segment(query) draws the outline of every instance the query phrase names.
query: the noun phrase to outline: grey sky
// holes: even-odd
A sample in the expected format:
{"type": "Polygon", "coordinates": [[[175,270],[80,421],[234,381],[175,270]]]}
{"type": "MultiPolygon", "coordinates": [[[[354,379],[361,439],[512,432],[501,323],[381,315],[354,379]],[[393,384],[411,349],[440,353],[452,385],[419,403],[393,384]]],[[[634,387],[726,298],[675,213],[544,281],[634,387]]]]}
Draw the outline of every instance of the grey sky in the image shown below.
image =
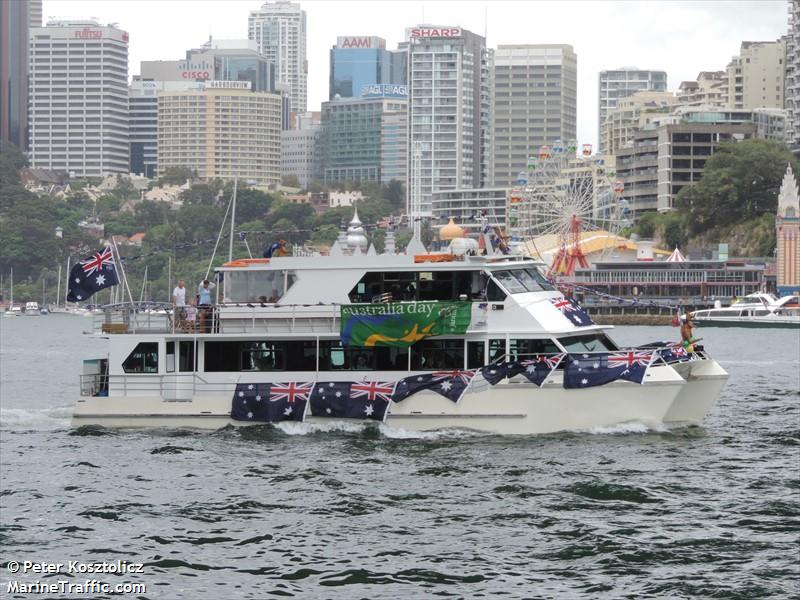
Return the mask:
{"type": "MultiPolygon", "coordinates": [[[[667,71],[670,90],[676,90],[681,80],[694,78],[700,70],[723,70],[743,41],[774,40],[787,32],[787,2],[783,0],[666,2],[546,1],[347,1],[305,0],[300,3],[307,13],[308,32],[307,49],[309,66],[308,97],[310,110],[318,110],[321,102],[328,99],[329,50],[339,35],[376,35],[387,39],[387,47],[394,48],[403,39],[405,28],[424,22],[443,25],[457,25],[478,33],[488,32],[488,46],[518,43],[571,43],[578,55],[578,142],[596,144],[597,80],[599,70],[628,66],[667,71]]],[[[184,57],[186,50],[200,45],[211,35],[220,39],[247,38],[247,13],[263,4],[258,0],[45,0],[43,11],[46,17],[78,18],[95,17],[103,23],[115,22],[130,33],[130,75],[138,74],[141,60],[172,60],[184,57]]]]}

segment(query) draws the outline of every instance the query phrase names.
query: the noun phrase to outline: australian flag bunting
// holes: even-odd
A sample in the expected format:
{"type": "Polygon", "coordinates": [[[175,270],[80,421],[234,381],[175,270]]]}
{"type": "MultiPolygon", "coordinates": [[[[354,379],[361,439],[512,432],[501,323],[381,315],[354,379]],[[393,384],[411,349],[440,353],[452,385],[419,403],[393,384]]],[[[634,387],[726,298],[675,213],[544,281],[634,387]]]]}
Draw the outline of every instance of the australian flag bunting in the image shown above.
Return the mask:
{"type": "Polygon", "coordinates": [[[566,358],[566,367],[564,371],[564,388],[582,388],[603,385],[621,379],[641,384],[649,367],[657,355],[656,351],[645,351],[629,350],[616,352],[588,354],[568,354],[566,358]]]}
{"type": "Polygon", "coordinates": [[[310,400],[311,414],[316,417],[346,418],[372,420],[384,422],[386,418],[395,384],[391,382],[319,382],[316,386],[310,400]]]}
{"type": "Polygon", "coordinates": [[[576,326],[585,326],[594,324],[591,318],[583,309],[578,302],[571,298],[562,297],[549,300],[562,314],[576,326]]]}
{"type": "Polygon", "coordinates": [[[91,256],[77,263],[70,271],[69,288],[67,300],[71,302],[77,302],[86,300],[98,291],[118,284],[119,280],[117,275],[115,262],[111,248],[107,246],[104,250],[96,252],[91,256]]]}
{"type": "Polygon", "coordinates": [[[231,418],[238,421],[265,422],[294,421],[302,422],[305,418],[308,402],[315,384],[311,382],[307,383],[293,383],[284,383],[237,384],[232,403],[231,418]]]}
{"type": "Polygon", "coordinates": [[[559,366],[566,355],[564,353],[555,355],[542,355],[519,361],[515,361],[508,364],[508,376],[511,377],[520,374],[536,385],[542,387],[544,383],[552,373],[559,366]]]}
{"type": "Polygon", "coordinates": [[[458,403],[471,384],[478,370],[453,370],[408,376],[398,381],[392,396],[393,402],[399,402],[422,390],[431,390],[441,395],[455,403],[458,403]]]}
{"type": "Polygon", "coordinates": [[[490,385],[494,386],[507,377],[509,377],[509,365],[512,363],[503,362],[485,365],[480,370],[482,376],[490,385]]]}
{"type": "Polygon", "coordinates": [[[658,355],[668,364],[671,364],[690,361],[695,359],[695,355],[693,353],[689,353],[686,349],[679,345],[668,346],[657,350],[658,355]]]}

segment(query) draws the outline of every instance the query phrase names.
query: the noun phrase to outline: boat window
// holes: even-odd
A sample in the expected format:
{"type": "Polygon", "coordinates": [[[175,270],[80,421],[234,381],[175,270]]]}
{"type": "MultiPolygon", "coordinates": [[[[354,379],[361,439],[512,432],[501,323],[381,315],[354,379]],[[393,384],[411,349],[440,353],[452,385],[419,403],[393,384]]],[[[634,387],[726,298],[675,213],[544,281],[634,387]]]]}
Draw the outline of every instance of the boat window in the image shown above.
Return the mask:
{"type": "Polygon", "coordinates": [[[261,341],[205,342],[205,372],[267,371],[316,371],[316,342],[312,340],[261,341]]]}
{"type": "Polygon", "coordinates": [[[485,343],[482,341],[467,341],[467,368],[470,369],[479,368],[484,366],[485,343]]]}
{"type": "Polygon", "coordinates": [[[292,285],[296,279],[296,275],[292,272],[286,273],[286,287],[284,291],[284,270],[274,270],[246,271],[231,271],[225,273],[225,292],[224,296],[225,302],[238,303],[251,302],[276,303],[292,285]]]}
{"type": "Polygon", "coordinates": [[[167,341],[166,344],[166,372],[170,373],[175,371],[175,347],[176,345],[174,341],[167,341]]]}
{"type": "Polygon", "coordinates": [[[158,342],[140,342],[128,356],[122,364],[124,373],[158,373],[158,342]]]}
{"type": "Polygon", "coordinates": [[[557,354],[562,352],[552,339],[510,339],[509,361],[520,360],[527,360],[532,356],[544,354],[557,354]]]}
{"type": "Polygon", "coordinates": [[[506,339],[491,339],[489,342],[489,362],[492,363],[504,358],[506,353],[506,339]]]}
{"type": "Polygon", "coordinates": [[[425,339],[413,345],[411,358],[412,370],[464,369],[464,340],[425,339]]]}
{"type": "Polygon", "coordinates": [[[491,302],[503,302],[506,298],[506,294],[493,279],[489,281],[487,286],[486,299],[491,302]]]}
{"type": "Polygon", "coordinates": [[[498,271],[492,271],[491,273],[508,292],[512,294],[530,292],[548,291],[554,289],[553,287],[536,268],[532,267],[522,268],[498,271]]]}
{"type": "Polygon", "coordinates": [[[462,296],[475,300],[483,299],[486,277],[479,271],[422,271],[418,272],[366,272],[349,293],[350,302],[363,303],[387,301],[444,300],[457,300],[462,296]]]}
{"type": "Polygon", "coordinates": [[[612,341],[603,334],[591,334],[587,335],[575,336],[557,339],[567,351],[572,353],[583,352],[601,352],[617,350],[618,349],[612,341]]]}
{"type": "Polygon", "coordinates": [[[396,347],[369,347],[343,346],[339,340],[321,340],[319,352],[320,360],[320,371],[355,370],[408,371],[408,349],[396,347]]]}
{"type": "Polygon", "coordinates": [[[179,341],[179,372],[192,372],[196,370],[195,349],[196,342],[192,341],[179,341]]]}

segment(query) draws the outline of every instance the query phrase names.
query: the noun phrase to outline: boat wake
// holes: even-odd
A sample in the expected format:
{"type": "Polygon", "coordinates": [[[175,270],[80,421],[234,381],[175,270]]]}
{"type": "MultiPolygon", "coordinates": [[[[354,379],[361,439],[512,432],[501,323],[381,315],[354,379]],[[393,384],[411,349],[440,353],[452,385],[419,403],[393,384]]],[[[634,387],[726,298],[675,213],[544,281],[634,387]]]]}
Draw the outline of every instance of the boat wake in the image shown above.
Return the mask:
{"type": "Polygon", "coordinates": [[[279,430],[288,435],[304,435],[335,432],[344,433],[364,433],[370,431],[374,431],[380,436],[392,439],[439,439],[447,437],[471,437],[493,435],[489,433],[457,428],[432,431],[417,431],[394,427],[385,424],[363,423],[357,423],[342,421],[333,421],[324,423],[300,422],[280,422],[273,424],[274,428],[279,430]]]}
{"type": "Polygon", "coordinates": [[[0,430],[23,431],[31,431],[64,429],[69,427],[73,410],[72,406],[64,406],[39,409],[0,408],[0,430]]]}

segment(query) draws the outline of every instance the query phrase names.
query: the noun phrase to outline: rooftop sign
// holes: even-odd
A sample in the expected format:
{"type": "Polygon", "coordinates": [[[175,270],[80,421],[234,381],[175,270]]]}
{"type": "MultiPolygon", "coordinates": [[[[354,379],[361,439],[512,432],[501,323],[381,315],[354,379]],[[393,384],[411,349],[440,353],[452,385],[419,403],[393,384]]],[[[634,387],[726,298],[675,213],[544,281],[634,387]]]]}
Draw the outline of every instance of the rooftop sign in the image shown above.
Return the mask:
{"type": "Polygon", "coordinates": [[[231,81],[213,80],[205,81],[205,89],[227,89],[250,90],[253,84],[249,81],[231,81]]]}
{"type": "Polygon", "coordinates": [[[383,97],[408,98],[408,85],[390,84],[373,84],[371,85],[366,85],[361,88],[361,97],[383,97]]]}
{"type": "Polygon", "coordinates": [[[422,27],[419,27],[410,29],[410,38],[454,38],[463,36],[461,28],[455,27],[440,27],[436,28],[422,27]]]}
{"type": "Polygon", "coordinates": [[[373,36],[348,36],[346,37],[337,37],[337,42],[336,47],[342,49],[364,48],[367,49],[385,49],[385,40],[379,37],[373,36]]]}

